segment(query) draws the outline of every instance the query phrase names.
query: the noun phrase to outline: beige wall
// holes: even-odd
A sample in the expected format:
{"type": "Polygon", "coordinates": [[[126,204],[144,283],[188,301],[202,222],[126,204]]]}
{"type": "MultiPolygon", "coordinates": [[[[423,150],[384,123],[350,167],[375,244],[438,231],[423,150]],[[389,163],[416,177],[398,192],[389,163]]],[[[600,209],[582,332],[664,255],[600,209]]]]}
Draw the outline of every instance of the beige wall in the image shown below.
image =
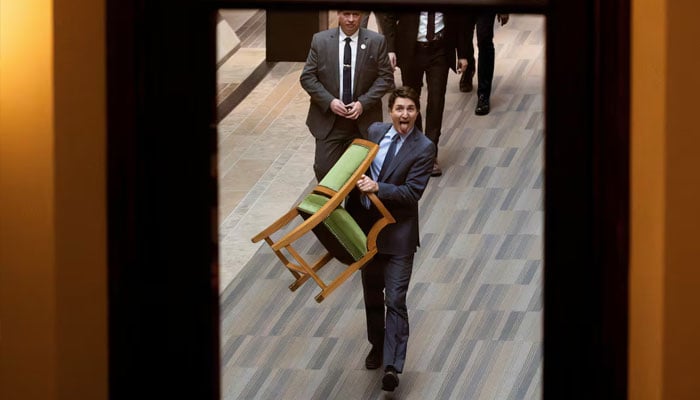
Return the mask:
{"type": "Polygon", "coordinates": [[[104,1],[84,0],[0,0],[0,396],[3,400],[28,399],[107,399],[107,386],[105,139],[105,108],[104,1]]]}
{"type": "Polygon", "coordinates": [[[632,103],[631,194],[630,338],[629,399],[659,399],[680,400],[697,398],[700,391],[700,261],[700,129],[698,125],[698,95],[700,91],[699,58],[697,54],[700,26],[697,22],[700,4],[691,0],[632,0],[632,103]]]}

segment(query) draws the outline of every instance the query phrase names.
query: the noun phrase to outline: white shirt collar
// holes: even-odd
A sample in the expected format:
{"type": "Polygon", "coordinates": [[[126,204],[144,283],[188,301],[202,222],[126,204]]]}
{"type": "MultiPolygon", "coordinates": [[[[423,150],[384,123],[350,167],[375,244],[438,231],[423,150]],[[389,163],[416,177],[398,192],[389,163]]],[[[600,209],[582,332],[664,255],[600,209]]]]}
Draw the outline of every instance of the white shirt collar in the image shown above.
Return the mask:
{"type": "MultiPolygon", "coordinates": [[[[339,29],[339,38],[342,43],[348,35],[345,34],[341,28],[337,28],[339,29]]],[[[358,41],[359,35],[359,28],[353,35],[349,36],[352,40],[352,41],[356,43],[358,41]]]]}

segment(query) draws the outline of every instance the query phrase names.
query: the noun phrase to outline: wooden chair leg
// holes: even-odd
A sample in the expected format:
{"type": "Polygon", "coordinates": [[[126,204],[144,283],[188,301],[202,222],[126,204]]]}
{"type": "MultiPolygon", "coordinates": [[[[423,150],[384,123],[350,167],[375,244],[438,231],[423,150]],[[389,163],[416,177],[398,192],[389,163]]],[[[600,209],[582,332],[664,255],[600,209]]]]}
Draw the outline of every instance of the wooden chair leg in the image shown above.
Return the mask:
{"type": "MultiPolygon", "coordinates": [[[[298,278],[302,276],[293,265],[282,252],[277,250],[273,250],[273,252],[287,268],[289,272],[293,275],[295,279],[300,279],[298,278]]],[[[271,248],[274,243],[269,237],[265,237],[264,240],[271,248]]]]}
{"type": "MultiPolygon", "coordinates": [[[[288,246],[287,249],[293,257],[297,260],[304,271],[299,279],[304,279],[304,281],[310,277],[323,289],[325,289],[326,285],[315,272],[315,271],[301,256],[297,251],[290,246],[288,246]]],[[[315,266],[320,263],[316,262],[315,266]]],[[[320,268],[320,266],[317,267],[320,268]]]]}
{"type": "MultiPolygon", "coordinates": [[[[316,272],[334,258],[330,253],[326,253],[310,268],[315,272],[316,272]]],[[[303,274],[297,278],[295,282],[293,282],[289,287],[290,291],[295,291],[299,287],[305,282],[312,276],[309,274],[303,274]]]]}

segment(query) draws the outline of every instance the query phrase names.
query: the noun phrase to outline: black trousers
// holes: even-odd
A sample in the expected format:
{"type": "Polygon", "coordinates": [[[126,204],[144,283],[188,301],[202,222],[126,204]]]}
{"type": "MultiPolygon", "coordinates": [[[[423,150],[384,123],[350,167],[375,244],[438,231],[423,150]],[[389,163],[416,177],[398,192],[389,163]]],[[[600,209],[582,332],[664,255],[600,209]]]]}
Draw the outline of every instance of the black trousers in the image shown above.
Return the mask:
{"type": "Polygon", "coordinates": [[[318,182],[320,182],[323,178],[339,159],[354,139],[362,137],[361,133],[356,121],[341,117],[336,116],[336,120],[332,129],[328,136],[324,139],[316,139],[315,154],[313,169],[318,182]]]}
{"type": "Polygon", "coordinates": [[[479,53],[477,77],[478,82],[477,95],[484,95],[488,100],[490,97],[494,71],[495,57],[495,49],[493,41],[494,29],[496,14],[489,12],[485,12],[469,16],[466,32],[468,36],[467,41],[468,50],[467,54],[468,68],[474,70],[476,64],[474,54],[473,39],[475,27],[476,28],[477,42],[479,53]]]}
{"type": "Polygon", "coordinates": [[[415,124],[424,131],[427,137],[431,139],[437,147],[441,133],[446,89],[449,69],[443,40],[426,47],[416,44],[414,60],[408,60],[400,65],[403,85],[413,88],[420,96],[423,83],[423,76],[425,75],[427,94],[427,104],[424,110],[419,115],[415,124]],[[422,114],[426,116],[425,130],[423,128],[422,114]]]}

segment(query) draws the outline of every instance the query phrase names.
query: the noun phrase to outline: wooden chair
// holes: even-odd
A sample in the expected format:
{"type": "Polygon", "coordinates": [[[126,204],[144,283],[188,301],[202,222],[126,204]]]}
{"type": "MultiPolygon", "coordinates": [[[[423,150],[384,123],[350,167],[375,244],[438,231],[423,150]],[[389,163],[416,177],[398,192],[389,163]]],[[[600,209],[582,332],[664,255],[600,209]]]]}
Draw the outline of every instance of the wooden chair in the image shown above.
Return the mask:
{"type": "Polygon", "coordinates": [[[367,195],[370,200],[380,212],[381,216],[374,224],[366,236],[354,219],[342,206],[343,201],[354,187],[361,175],[367,171],[378,150],[378,144],[362,139],[355,139],[334,166],[315,188],[298,204],[264,230],[251,239],[254,243],[264,239],[284,265],[296,279],[289,287],[293,292],[311,277],[322,290],[315,298],[319,303],[356,271],[370,261],[377,252],[376,241],[379,232],[387,225],[396,221],[374,193],[367,195]],[[312,263],[307,262],[293,246],[297,240],[309,232],[313,233],[327,251],[319,259],[312,263]],[[327,283],[320,278],[317,272],[333,258],[348,266],[327,283]],[[289,225],[297,216],[301,217],[299,224],[275,241],[271,236],[289,225]],[[291,255],[292,262],[284,253],[291,255]]]}

